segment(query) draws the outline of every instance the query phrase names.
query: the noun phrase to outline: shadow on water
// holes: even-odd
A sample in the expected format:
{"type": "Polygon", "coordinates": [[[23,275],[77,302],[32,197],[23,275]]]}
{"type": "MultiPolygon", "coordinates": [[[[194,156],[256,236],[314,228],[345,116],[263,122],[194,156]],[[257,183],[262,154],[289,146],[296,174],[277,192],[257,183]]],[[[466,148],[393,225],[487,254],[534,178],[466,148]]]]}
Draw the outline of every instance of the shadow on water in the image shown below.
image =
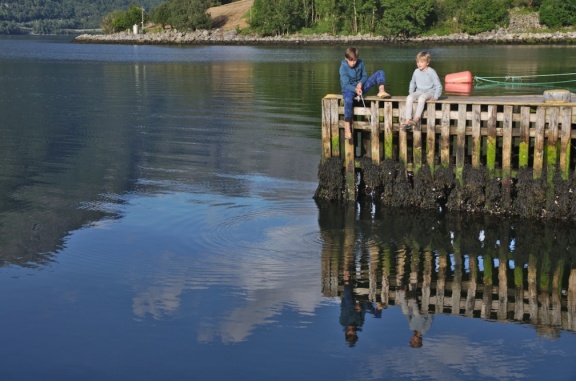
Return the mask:
{"type": "Polygon", "coordinates": [[[576,242],[573,233],[573,226],[490,217],[484,215],[449,213],[444,215],[428,211],[385,208],[378,208],[373,205],[337,207],[319,203],[319,222],[324,244],[322,256],[322,291],[325,296],[342,297],[344,306],[346,300],[352,300],[375,314],[392,305],[401,306],[404,313],[418,321],[413,328],[415,332],[414,345],[418,345],[418,337],[434,314],[444,314],[532,325],[540,337],[555,338],[563,331],[576,331],[576,257],[573,253],[576,242]]]}

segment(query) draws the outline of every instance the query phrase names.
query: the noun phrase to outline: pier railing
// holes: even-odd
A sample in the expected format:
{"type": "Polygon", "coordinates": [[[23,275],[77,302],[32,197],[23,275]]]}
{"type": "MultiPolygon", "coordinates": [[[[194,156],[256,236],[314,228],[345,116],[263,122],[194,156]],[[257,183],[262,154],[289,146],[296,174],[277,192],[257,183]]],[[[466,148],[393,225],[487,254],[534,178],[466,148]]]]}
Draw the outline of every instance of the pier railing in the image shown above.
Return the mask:
{"type": "Polygon", "coordinates": [[[355,199],[355,169],[359,167],[358,157],[369,157],[376,166],[383,160],[390,159],[402,162],[408,171],[417,174],[423,165],[429,166],[432,173],[440,166],[453,166],[456,178],[462,184],[465,164],[476,168],[485,167],[491,178],[501,179],[503,194],[509,196],[511,184],[519,169],[526,168],[531,169],[535,179],[543,177],[549,182],[559,173],[565,180],[575,171],[572,159],[576,134],[576,102],[548,102],[541,96],[444,97],[436,101],[429,101],[419,124],[410,131],[405,131],[400,127],[404,113],[406,97],[394,97],[385,100],[370,95],[355,103],[353,127],[353,144],[347,144],[343,137],[344,125],[342,95],[329,94],[322,99],[322,161],[335,157],[342,158],[346,176],[346,189],[349,199],[355,199]]]}

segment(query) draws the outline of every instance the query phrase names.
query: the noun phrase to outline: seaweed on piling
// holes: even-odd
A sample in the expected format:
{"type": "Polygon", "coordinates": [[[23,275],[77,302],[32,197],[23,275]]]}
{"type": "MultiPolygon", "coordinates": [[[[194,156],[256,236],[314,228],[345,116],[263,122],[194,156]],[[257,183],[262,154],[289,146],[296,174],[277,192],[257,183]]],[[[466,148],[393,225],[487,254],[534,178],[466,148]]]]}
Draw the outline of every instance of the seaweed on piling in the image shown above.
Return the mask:
{"type": "Polygon", "coordinates": [[[313,198],[317,200],[337,201],[342,200],[345,190],[345,184],[344,171],[341,159],[336,157],[332,157],[327,159],[324,163],[319,163],[318,174],[319,184],[317,189],[313,198]]]}

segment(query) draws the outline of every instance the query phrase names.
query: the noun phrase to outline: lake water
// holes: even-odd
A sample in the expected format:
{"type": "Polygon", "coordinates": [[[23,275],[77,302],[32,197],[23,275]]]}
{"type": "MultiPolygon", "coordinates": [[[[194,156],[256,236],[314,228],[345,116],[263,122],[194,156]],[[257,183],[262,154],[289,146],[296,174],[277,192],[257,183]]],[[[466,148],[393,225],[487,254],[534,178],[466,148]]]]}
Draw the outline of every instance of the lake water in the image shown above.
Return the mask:
{"type": "MultiPolygon", "coordinates": [[[[180,47],[72,44],[69,38],[0,37],[0,276],[0,380],[432,380],[573,380],[576,375],[576,227],[571,223],[541,223],[480,216],[447,215],[411,210],[386,210],[374,205],[318,205],[313,200],[321,151],[321,98],[328,93],[339,93],[338,69],[345,47],[200,46],[180,47]]],[[[472,46],[426,47],[359,47],[369,71],[385,69],[388,92],[405,96],[418,49],[429,48],[439,75],[470,69],[476,76],[515,76],[571,73],[576,56],[576,46],[472,46]]],[[[544,87],[502,84],[474,89],[474,95],[541,93],[544,87]]],[[[572,83],[553,87],[571,88],[572,83]]]]}

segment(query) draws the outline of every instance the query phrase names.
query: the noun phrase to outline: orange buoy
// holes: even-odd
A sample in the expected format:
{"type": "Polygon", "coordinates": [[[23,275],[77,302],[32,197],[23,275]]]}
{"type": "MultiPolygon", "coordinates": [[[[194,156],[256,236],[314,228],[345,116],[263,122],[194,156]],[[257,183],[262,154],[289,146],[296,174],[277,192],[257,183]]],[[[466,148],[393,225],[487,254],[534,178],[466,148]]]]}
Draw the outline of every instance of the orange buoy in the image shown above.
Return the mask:
{"type": "Polygon", "coordinates": [[[463,71],[461,72],[453,73],[445,75],[445,84],[454,83],[472,83],[473,79],[472,75],[470,71],[463,71]]]}
{"type": "Polygon", "coordinates": [[[472,90],[472,83],[446,83],[444,89],[446,93],[455,93],[465,95],[469,95],[472,90]]]}

